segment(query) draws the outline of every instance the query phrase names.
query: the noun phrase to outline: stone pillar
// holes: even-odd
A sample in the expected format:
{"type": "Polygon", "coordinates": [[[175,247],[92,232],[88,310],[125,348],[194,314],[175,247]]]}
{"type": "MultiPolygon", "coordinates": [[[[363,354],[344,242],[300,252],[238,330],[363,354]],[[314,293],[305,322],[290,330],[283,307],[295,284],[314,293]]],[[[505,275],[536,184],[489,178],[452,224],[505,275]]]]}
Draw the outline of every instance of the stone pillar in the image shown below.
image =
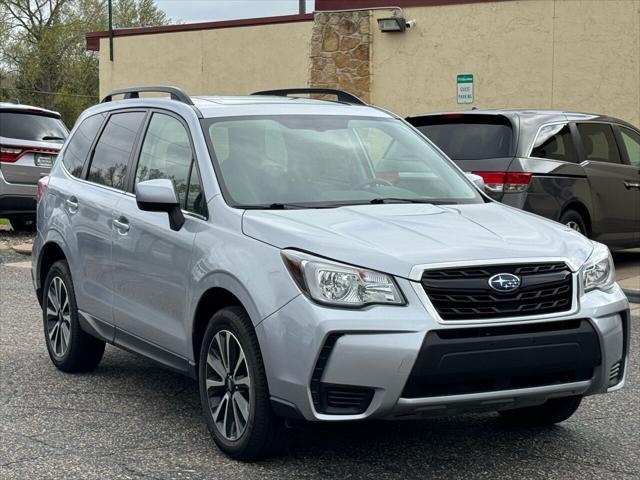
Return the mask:
{"type": "Polygon", "coordinates": [[[337,13],[323,12],[315,13],[310,50],[310,60],[309,87],[335,88],[347,91],[363,99],[367,103],[371,102],[371,46],[372,39],[370,21],[370,12],[366,11],[337,13]]]}

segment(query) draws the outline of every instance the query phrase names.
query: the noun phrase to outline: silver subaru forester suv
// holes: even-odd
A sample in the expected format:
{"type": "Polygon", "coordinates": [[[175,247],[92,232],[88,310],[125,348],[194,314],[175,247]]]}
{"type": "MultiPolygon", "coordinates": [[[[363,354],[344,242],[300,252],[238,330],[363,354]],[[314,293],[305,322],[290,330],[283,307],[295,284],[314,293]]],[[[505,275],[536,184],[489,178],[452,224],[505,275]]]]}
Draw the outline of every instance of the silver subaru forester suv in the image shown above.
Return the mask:
{"type": "Polygon", "coordinates": [[[618,390],[625,380],[630,321],[627,301],[617,283],[609,250],[562,225],[493,201],[433,144],[403,120],[344,92],[321,89],[277,90],[241,97],[191,97],[173,87],[141,87],[115,91],[81,115],[48,177],[41,181],[32,274],[43,313],[44,334],[51,361],[64,372],[84,372],[97,368],[107,343],[144,355],[197,380],[206,423],[217,445],[231,457],[250,460],[275,453],[285,437],[285,427],[293,421],[346,421],[422,417],[477,411],[498,411],[505,422],[517,425],[551,425],[572,416],[584,396],[618,390]],[[142,98],[140,92],[165,92],[170,98],[142,98]]]}

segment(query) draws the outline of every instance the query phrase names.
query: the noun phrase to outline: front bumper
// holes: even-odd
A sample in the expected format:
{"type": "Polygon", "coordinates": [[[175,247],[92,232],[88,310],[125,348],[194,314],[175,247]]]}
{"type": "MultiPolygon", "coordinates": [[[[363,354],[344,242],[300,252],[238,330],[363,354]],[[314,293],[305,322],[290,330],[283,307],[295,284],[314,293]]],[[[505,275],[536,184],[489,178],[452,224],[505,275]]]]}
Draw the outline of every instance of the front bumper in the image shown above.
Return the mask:
{"type": "Polygon", "coordinates": [[[622,358],[621,371],[625,372],[629,333],[628,301],[617,285],[608,292],[593,291],[579,297],[573,310],[565,315],[522,321],[508,321],[459,324],[439,320],[429,310],[412,282],[405,279],[396,279],[407,298],[407,305],[402,307],[374,306],[360,310],[335,309],[317,305],[301,295],[261,322],[256,329],[261,346],[272,398],[279,412],[308,420],[339,421],[375,418],[398,418],[416,415],[426,416],[455,414],[470,411],[499,410],[539,404],[550,398],[574,395],[589,395],[616,390],[624,386],[624,375],[612,381],[610,375],[622,358]],[[589,378],[530,387],[497,389],[460,394],[434,395],[410,398],[403,395],[427,335],[433,331],[450,331],[471,328],[568,321],[584,319],[596,334],[599,351],[597,365],[590,371],[589,378]],[[319,404],[318,383],[334,387],[362,388],[373,393],[363,413],[333,414],[319,404]],[[332,344],[329,353],[325,347],[328,341],[332,344]]]}

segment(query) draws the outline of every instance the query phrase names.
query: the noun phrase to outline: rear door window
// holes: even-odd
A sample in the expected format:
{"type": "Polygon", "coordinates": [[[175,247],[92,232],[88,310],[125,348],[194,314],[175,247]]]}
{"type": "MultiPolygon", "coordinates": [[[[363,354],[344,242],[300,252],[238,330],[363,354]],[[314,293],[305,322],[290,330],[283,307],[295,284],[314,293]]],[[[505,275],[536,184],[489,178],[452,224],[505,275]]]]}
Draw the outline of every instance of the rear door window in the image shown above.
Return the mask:
{"type": "Polygon", "coordinates": [[[71,138],[65,150],[63,161],[64,166],[73,176],[80,177],[82,173],[86,159],[89,155],[89,151],[97,133],[106,115],[104,114],[97,114],[84,119],[71,138]]]}
{"type": "Polygon", "coordinates": [[[620,127],[620,131],[624,147],[626,150],[627,154],[630,164],[635,166],[640,167],[640,134],[628,128],[624,127],[620,127]]]}
{"type": "Polygon", "coordinates": [[[88,180],[92,182],[121,190],[124,190],[130,156],[140,127],[145,116],[145,112],[126,112],[111,115],[96,145],[88,176],[88,180]]]}
{"type": "Polygon", "coordinates": [[[64,124],[59,118],[37,114],[6,111],[0,111],[0,136],[9,138],[33,141],[42,141],[61,142],[67,137],[68,132],[64,124]]]}
{"type": "Polygon", "coordinates": [[[513,133],[511,125],[507,118],[497,115],[486,116],[482,115],[473,115],[454,114],[442,116],[430,117],[426,119],[417,119],[411,121],[418,129],[441,149],[453,160],[472,160],[509,157],[513,156],[513,133]]]}
{"type": "Polygon", "coordinates": [[[577,162],[577,155],[569,126],[565,124],[554,124],[552,125],[546,125],[541,128],[534,143],[531,155],[532,157],[572,162],[577,162]]]}
{"type": "Polygon", "coordinates": [[[621,163],[620,156],[612,128],[609,124],[599,123],[578,123],[577,126],[580,135],[584,153],[584,160],[612,163],[621,163]]]}

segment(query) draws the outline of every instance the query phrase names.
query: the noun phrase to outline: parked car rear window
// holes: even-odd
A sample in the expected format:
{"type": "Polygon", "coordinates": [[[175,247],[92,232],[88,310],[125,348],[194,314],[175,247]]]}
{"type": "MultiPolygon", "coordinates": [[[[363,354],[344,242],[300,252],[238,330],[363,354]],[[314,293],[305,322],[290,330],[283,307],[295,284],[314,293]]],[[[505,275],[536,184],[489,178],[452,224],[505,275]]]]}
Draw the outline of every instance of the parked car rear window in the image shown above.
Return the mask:
{"type": "Polygon", "coordinates": [[[102,114],[97,114],[84,119],[78,127],[66,146],[63,159],[63,163],[66,169],[73,175],[77,177],[81,176],[85,162],[88,156],[90,148],[97,133],[106,115],[102,114]]]}
{"type": "Polygon", "coordinates": [[[585,160],[613,163],[622,163],[611,125],[600,123],[579,123],[577,126],[579,131],[584,151],[585,160]]]}
{"type": "Polygon", "coordinates": [[[145,116],[145,112],[127,112],[115,114],[110,117],[96,146],[94,154],[89,171],[88,180],[103,185],[118,189],[124,190],[129,159],[139,129],[145,116]]]}
{"type": "Polygon", "coordinates": [[[56,141],[61,142],[67,138],[68,132],[64,124],[59,118],[29,113],[0,111],[0,136],[10,138],[33,141],[56,141]]]}
{"type": "Polygon", "coordinates": [[[420,121],[417,128],[449,156],[452,160],[471,160],[508,157],[513,156],[513,133],[510,123],[506,118],[499,116],[485,116],[474,118],[470,115],[458,117],[438,116],[420,121]]]}
{"type": "Polygon", "coordinates": [[[577,156],[570,129],[568,125],[564,124],[553,124],[551,125],[546,125],[541,128],[535,141],[533,147],[531,154],[532,157],[572,162],[577,162],[577,156]]]}

